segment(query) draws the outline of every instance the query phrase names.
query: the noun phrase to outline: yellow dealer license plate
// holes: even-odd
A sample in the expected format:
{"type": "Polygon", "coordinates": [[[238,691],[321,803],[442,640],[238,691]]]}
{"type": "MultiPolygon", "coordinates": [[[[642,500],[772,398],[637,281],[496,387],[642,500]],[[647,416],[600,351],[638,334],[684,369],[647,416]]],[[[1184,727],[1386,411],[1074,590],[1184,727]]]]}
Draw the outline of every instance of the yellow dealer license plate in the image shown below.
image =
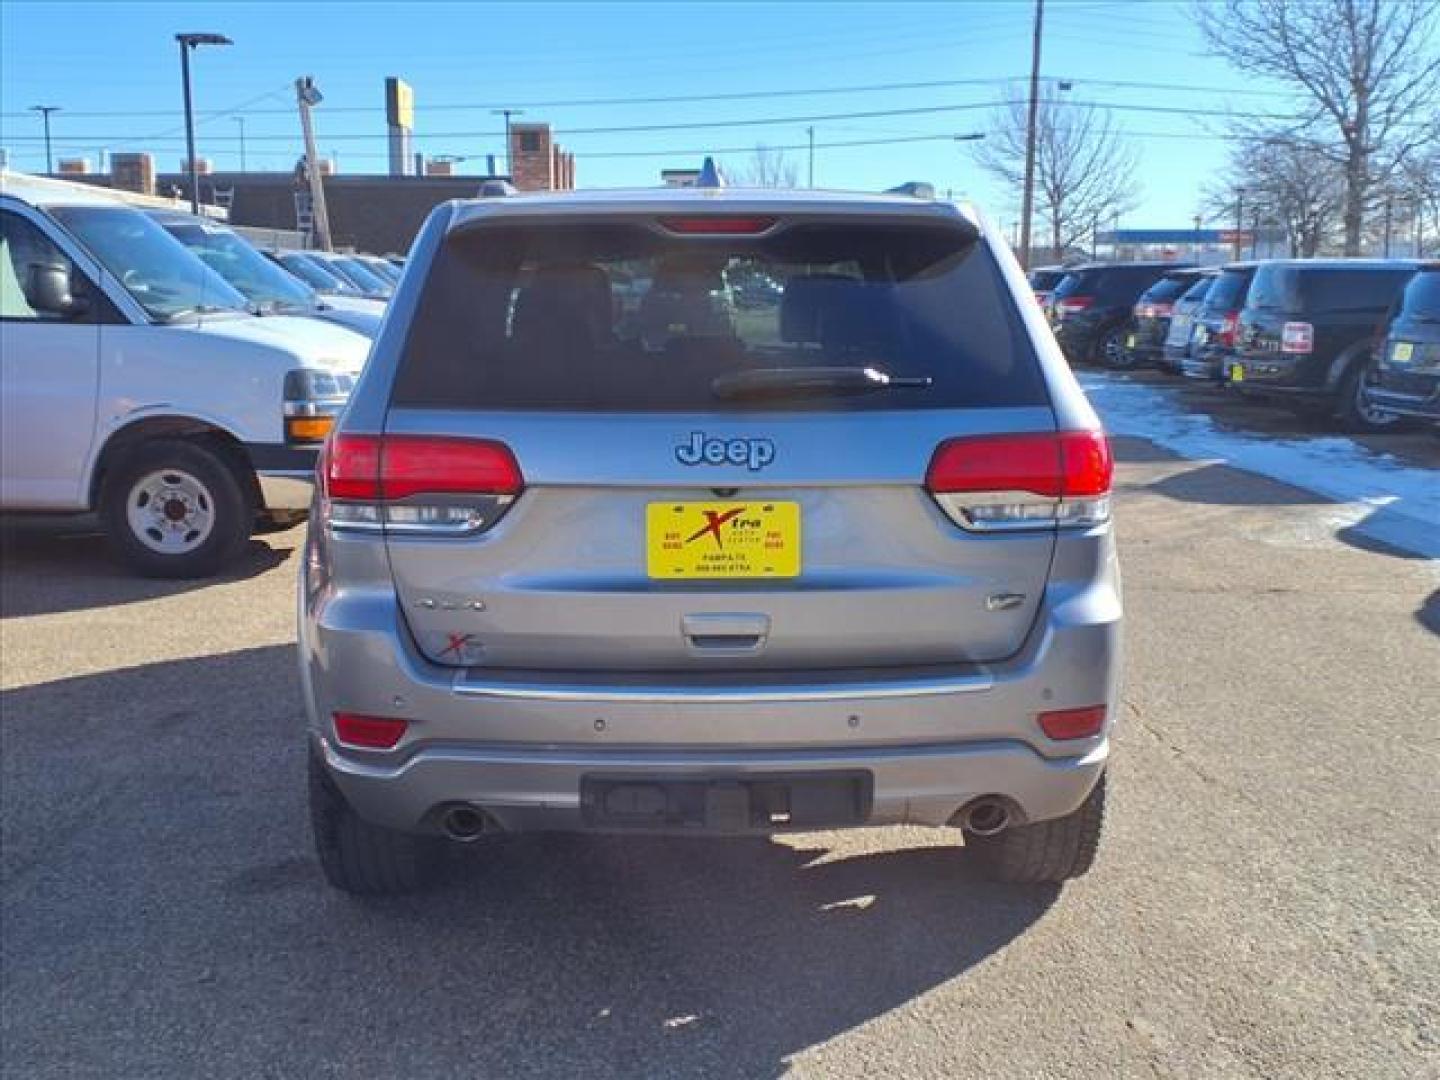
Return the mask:
{"type": "Polygon", "coordinates": [[[800,573],[801,520],[798,502],[754,501],[676,502],[648,503],[646,512],[647,568],[650,577],[658,579],[715,579],[795,577],[800,573]]]}
{"type": "Polygon", "coordinates": [[[1245,370],[1240,364],[1233,364],[1230,368],[1230,381],[1236,383],[1243,382],[1245,378],[1245,370]]]}

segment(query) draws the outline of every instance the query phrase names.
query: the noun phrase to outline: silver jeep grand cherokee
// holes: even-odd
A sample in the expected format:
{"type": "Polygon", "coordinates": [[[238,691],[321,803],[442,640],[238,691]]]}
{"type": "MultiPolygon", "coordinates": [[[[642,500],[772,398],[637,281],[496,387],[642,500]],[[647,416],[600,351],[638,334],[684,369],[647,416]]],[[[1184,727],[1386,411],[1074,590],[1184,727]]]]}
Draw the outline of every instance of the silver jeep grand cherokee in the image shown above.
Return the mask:
{"type": "Polygon", "coordinates": [[[1003,242],[971,209],[923,197],[704,189],[493,197],[439,206],[423,228],[366,370],[325,450],[300,585],[299,649],[311,744],[310,797],[318,855],[332,884],[353,892],[391,892],[421,885],[442,845],[498,831],[547,829],[734,834],[910,823],[962,828],[968,857],[1001,880],[1059,881],[1085,872],[1098,846],[1120,644],[1121,602],[1109,507],[1112,464],[1107,443],[1003,242]]]}

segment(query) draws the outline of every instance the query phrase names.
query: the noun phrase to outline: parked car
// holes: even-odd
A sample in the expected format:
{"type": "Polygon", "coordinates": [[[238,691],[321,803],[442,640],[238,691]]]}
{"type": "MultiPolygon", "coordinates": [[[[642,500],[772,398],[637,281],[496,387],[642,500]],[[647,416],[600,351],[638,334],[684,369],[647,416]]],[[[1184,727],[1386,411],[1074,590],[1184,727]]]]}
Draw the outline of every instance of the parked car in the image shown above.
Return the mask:
{"type": "Polygon", "coordinates": [[[1370,408],[1395,415],[1440,422],[1440,261],[1421,265],[1406,287],[1388,323],[1373,381],[1368,390],[1370,408]]]}
{"type": "Polygon", "coordinates": [[[376,350],[328,447],[300,580],[299,647],[311,738],[310,795],[316,847],[330,882],[352,892],[386,892],[420,885],[441,839],[473,840],[490,831],[541,829],[737,834],[903,823],[959,826],[977,865],[1003,880],[1058,881],[1086,871],[1099,841],[1111,718],[1116,713],[1121,607],[1109,510],[1111,453],[1070,371],[1022,317],[1029,291],[1000,234],[967,209],[924,198],[712,189],[497,197],[437,206],[424,226],[376,350]],[[751,270],[784,284],[779,305],[726,312],[714,281],[751,270]],[[611,275],[649,282],[672,317],[659,333],[612,302],[611,275]]]}
{"type": "Polygon", "coordinates": [[[1215,270],[1205,270],[1183,295],[1175,300],[1159,363],[1163,369],[1173,374],[1180,374],[1184,360],[1188,356],[1192,337],[1194,320],[1218,274],[1215,270]]]}
{"type": "Polygon", "coordinates": [[[1281,401],[1302,412],[1331,414],[1351,430],[1381,430],[1399,422],[1399,415],[1372,407],[1366,396],[1366,378],[1386,313],[1416,271],[1416,262],[1398,260],[1314,259],[1268,261],[1258,268],[1239,319],[1238,350],[1228,363],[1229,383],[1243,394],[1281,401]]]}
{"type": "Polygon", "coordinates": [[[401,275],[401,269],[385,259],[370,255],[359,254],[353,257],[374,274],[393,288],[399,282],[401,275]]]}
{"type": "Polygon", "coordinates": [[[142,574],[171,577],[207,576],[236,556],[257,525],[298,519],[309,506],[317,450],[366,357],[369,341],[359,334],[313,318],[254,316],[247,299],[144,213],[97,189],[6,174],[0,180],[0,507],[7,511],[75,513],[96,510],[115,552],[142,574]]]}
{"type": "Polygon", "coordinates": [[[366,296],[386,300],[393,294],[393,286],[356,257],[323,251],[306,251],[304,255],[344,279],[366,296]]]}
{"type": "Polygon", "coordinates": [[[1102,359],[1105,366],[1118,370],[1128,370],[1156,363],[1161,359],[1176,302],[1205,275],[1199,267],[1170,270],[1142,294],[1134,307],[1132,324],[1121,345],[1106,352],[1102,359]]]}
{"type": "Polygon", "coordinates": [[[372,339],[376,336],[384,310],[384,303],[360,298],[324,299],[309,285],[266,258],[245,239],[227,227],[180,211],[155,210],[148,214],[243,295],[260,314],[304,315],[336,323],[372,339]]]}
{"type": "Polygon", "coordinates": [[[1234,356],[1241,312],[1258,264],[1250,262],[1228,264],[1222,268],[1195,315],[1188,352],[1181,364],[1181,374],[1191,379],[1221,382],[1225,377],[1229,360],[1234,356]]]}
{"type": "Polygon", "coordinates": [[[281,267],[309,285],[322,295],[333,299],[338,297],[366,299],[362,291],[348,280],[317,259],[313,259],[305,252],[290,250],[262,250],[262,254],[281,267]]]}
{"type": "Polygon", "coordinates": [[[1064,354],[1072,363],[1099,362],[1108,353],[1123,345],[1135,303],[1143,292],[1168,272],[1184,264],[1152,262],[1117,264],[1088,264],[1072,268],[1053,291],[1049,308],[1051,325],[1064,354]]]}
{"type": "Polygon", "coordinates": [[[1052,291],[1068,273],[1067,269],[1062,266],[1048,266],[1032,269],[1028,275],[1028,280],[1037,301],[1043,309],[1049,304],[1052,291]]]}

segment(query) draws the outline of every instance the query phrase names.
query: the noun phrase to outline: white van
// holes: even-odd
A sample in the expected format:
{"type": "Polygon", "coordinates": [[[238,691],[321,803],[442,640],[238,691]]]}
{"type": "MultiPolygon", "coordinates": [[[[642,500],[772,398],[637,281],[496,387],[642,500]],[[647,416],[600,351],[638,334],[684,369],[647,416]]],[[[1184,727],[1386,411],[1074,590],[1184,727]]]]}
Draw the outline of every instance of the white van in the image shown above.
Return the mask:
{"type": "Polygon", "coordinates": [[[138,571],[153,576],[192,577],[211,574],[240,552],[251,533],[267,524],[297,520],[309,506],[316,453],[364,363],[370,342],[359,333],[311,318],[254,315],[245,298],[143,212],[100,189],[0,172],[0,511],[99,512],[115,551],[138,571]]]}

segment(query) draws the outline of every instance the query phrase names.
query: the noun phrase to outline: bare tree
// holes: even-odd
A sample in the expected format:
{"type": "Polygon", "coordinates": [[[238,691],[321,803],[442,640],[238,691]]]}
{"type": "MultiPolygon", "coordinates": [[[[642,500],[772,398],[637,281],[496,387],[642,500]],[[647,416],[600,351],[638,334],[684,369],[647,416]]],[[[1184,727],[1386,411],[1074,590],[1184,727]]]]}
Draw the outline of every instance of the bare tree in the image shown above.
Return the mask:
{"type": "Polygon", "coordinates": [[[1292,86],[1304,110],[1288,134],[1293,140],[1306,142],[1339,163],[1344,171],[1343,215],[1345,255],[1360,254],[1366,211],[1374,204],[1377,188],[1440,137],[1440,50],[1429,45],[1440,3],[1435,0],[1225,0],[1221,3],[1195,3],[1195,17],[1212,49],[1243,71],[1280,80],[1292,86]]]}
{"type": "Polygon", "coordinates": [[[792,188],[798,186],[799,164],[789,160],[783,150],[759,144],[744,168],[737,170],[734,174],[743,186],[774,188],[792,188]]]}
{"type": "MultiPolygon", "coordinates": [[[[1037,112],[1036,129],[1035,184],[1037,212],[1047,227],[1056,258],[1093,231],[1097,224],[1134,208],[1138,201],[1138,187],[1135,180],[1136,154],[1116,129],[1109,113],[1093,106],[1073,104],[1042,98],[1037,112]]],[[[1023,185],[1029,98],[1013,94],[992,119],[986,139],[976,144],[976,159],[982,168],[1018,192],[1023,185]]]]}
{"type": "Polygon", "coordinates": [[[1229,166],[1220,185],[1207,191],[1207,204],[1212,216],[1228,222],[1236,206],[1249,207],[1248,223],[1271,224],[1284,230],[1291,257],[1313,257],[1337,235],[1336,223],[1344,200],[1344,176],[1338,164],[1309,145],[1278,136],[1246,139],[1232,152],[1229,166]]]}

